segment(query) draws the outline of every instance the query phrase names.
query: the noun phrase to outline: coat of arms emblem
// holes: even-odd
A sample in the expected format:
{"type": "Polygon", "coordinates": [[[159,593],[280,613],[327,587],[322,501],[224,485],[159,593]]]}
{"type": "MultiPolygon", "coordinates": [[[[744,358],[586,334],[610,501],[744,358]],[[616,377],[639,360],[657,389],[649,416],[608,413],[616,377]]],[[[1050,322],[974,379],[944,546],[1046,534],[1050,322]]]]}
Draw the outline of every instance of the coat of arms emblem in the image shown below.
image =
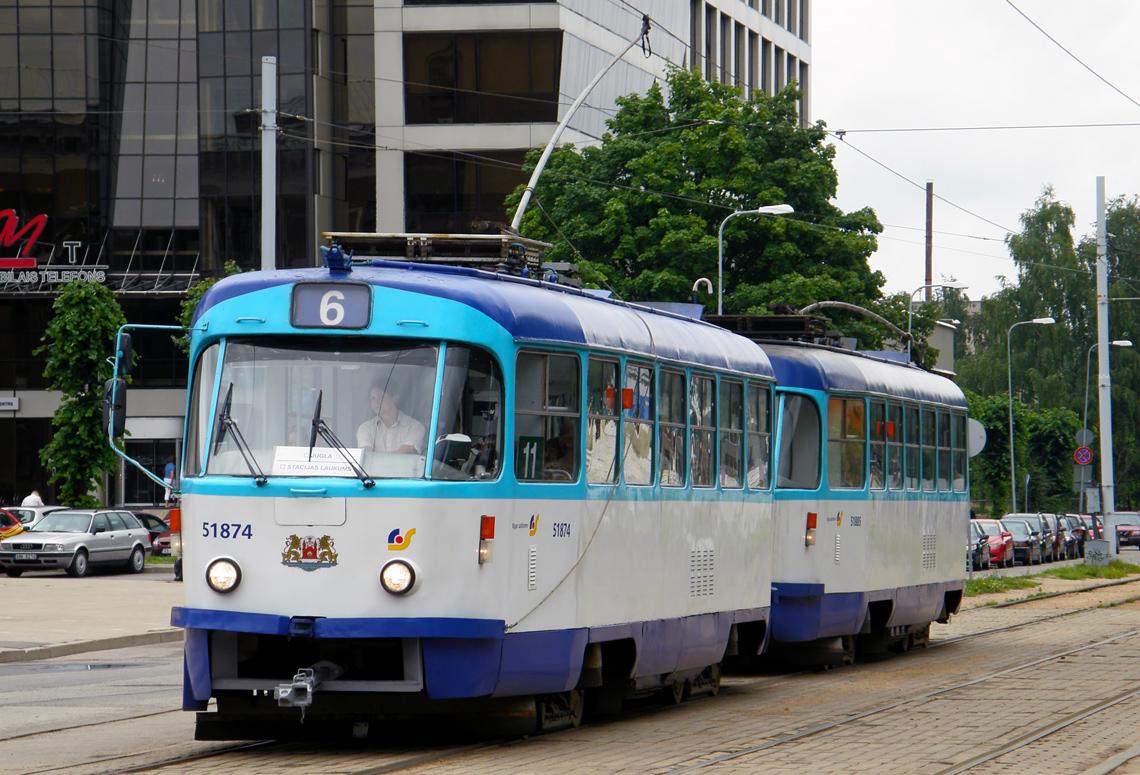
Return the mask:
{"type": "Polygon", "coordinates": [[[337,563],[337,552],[335,551],[333,539],[327,535],[319,537],[311,536],[300,537],[294,534],[287,537],[282,555],[282,564],[287,566],[300,568],[306,571],[313,571],[319,568],[334,567],[337,563]]]}

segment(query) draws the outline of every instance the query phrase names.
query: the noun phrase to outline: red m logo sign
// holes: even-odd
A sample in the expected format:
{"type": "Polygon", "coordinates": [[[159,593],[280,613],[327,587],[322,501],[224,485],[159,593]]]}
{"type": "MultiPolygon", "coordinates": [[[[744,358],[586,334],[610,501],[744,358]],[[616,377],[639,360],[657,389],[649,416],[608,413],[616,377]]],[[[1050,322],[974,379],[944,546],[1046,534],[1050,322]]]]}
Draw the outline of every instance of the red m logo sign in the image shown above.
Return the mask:
{"type": "Polygon", "coordinates": [[[23,228],[18,229],[18,217],[14,209],[0,210],[0,245],[9,248],[27,235],[26,241],[18,256],[26,256],[30,253],[46,224],[47,216],[42,214],[33,218],[26,223],[23,228]]]}

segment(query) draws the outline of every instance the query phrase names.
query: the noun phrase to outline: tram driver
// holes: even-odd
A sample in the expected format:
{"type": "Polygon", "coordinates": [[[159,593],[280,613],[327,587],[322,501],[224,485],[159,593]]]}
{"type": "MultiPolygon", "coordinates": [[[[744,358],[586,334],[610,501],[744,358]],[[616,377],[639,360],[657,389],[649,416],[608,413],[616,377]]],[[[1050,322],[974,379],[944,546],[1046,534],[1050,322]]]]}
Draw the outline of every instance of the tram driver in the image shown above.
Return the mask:
{"type": "Polygon", "coordinates": [[[369,396],[372,410],[376,416],[364,422],[358,427],[356,435],[357,445],[365,451],[387,452],[409,454],[419,454],[423,452],[426,440],[426,431],[423,424],[399,409],[402,397],[398,389],[390,385],[377,385],[371,388],[369,396]]]}

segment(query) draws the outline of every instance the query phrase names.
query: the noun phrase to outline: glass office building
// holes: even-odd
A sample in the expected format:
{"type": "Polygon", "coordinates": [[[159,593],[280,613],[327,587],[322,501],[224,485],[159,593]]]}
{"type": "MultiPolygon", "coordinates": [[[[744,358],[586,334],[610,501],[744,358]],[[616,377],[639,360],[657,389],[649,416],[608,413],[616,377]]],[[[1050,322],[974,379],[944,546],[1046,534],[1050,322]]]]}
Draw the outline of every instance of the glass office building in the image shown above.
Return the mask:
{"type": "MultiPolygon", "coordinates": [[[[46,389],[42,358],[33,355],[51,316],[51,302],[67,282],[94,280],[113,289],[131,322],[173,324],[189,286],[203,277],[221,276],[228,261],[247,271],[260,267],[261,197],[261,56],[278,59],[277,267],[311,266],[322,231],[493,231],[508,220],[502,201],[525,177],[520,169],[526,150],[544,145],[567,108],[591,77],[641,29],[641,11],[653,17],[652,57],[636,51],[609,72],[573,120],[563,140],[584,143],[600,138],[617,95],[645,89],[674,65],[697,68],[709,78],[772,93],[793,79],[809,87],[809,0],[644,0],[643,7],[606,0],[513,1],[357,0],[0,0],[0,504],[20,499],[33,488],[53,497],[38,452],[50,438],[58,398],[46,389]]],[[[166,334],[136,337],[139,356],[128,426],[131,452],[160,472],[167,455],[177,454],[184,416],[186,361],[166,334]]],[[[129,468],[108,484],[108,500],[133,504],[156,503],[162,494],[129,468]]]]}

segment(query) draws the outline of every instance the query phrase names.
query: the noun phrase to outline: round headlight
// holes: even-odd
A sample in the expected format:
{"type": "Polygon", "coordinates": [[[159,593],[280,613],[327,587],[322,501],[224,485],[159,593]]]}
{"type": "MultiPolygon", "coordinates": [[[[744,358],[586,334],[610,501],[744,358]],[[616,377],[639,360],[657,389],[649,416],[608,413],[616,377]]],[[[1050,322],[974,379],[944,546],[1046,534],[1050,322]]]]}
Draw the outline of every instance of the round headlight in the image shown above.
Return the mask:
{"type": "Polygon", "coordinates": [[[209,586],[215,591],[221,593],[227,593],[233,591],[241,582],[241,570],[235,561],[227,558],[221,558],[211,562],[206,571],[206,579],[209,586]]]}
{"type": "Polygon", "coordinates": [[[416,576],[415,572],[410,564],[402,560],[392,560],[383,567],[380,574],[380,582],[385,591],[395,595],[403,595],[410,591],[415,582],[416,576]]]}

